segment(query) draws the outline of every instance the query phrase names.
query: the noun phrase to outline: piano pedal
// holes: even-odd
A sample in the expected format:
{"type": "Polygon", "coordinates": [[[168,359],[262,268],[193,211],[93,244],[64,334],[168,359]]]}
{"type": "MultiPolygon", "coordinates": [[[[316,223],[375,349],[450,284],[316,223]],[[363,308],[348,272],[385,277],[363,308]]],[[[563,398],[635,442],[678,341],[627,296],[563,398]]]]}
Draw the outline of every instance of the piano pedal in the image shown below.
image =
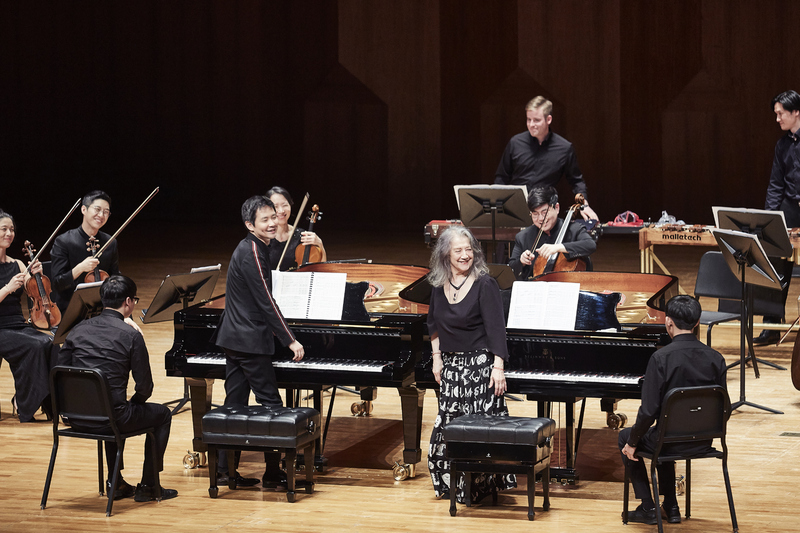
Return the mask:
{"type": "Polygon", "coordinates": [[[207,466],[206,457],[205,453],[199,452],[193,452],[187,449],[187,455],[183,458],[183,462],[184,468],[188,470],[197,468],[201,466],[207,466]]]}
{"type": "Polygon", "coordinates": [[[394,479],[397,481],[402,481],[408,478],[415,478],[415,464],[401,464],[397,461],[395,461],[395,465],[392,470],[394,479]]]}
{"type": "Polygon", "coordinates": [[[351,413],[355,416],[368,416],[372,413],[373,409],[373,403],[370,401],[364,401],[360,402],[354,402],[351,406],[351,413]]]}
{"type": "Polygon", "coordinates": [[[624,428],[627,421],[627,415],[623,413],[617,413],[609,412],[607,416],[607,425],[610,429],[617,430],[624,428]]]}

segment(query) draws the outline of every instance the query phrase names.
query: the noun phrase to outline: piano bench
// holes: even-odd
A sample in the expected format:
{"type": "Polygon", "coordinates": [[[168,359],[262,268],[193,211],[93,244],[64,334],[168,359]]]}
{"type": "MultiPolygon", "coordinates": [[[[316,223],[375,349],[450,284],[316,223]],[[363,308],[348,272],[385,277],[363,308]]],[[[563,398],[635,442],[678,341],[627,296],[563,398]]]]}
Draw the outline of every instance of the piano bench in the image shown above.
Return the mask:
{"type": "MultiPolygon", "coordinates": [[[[227,450],[229,468],[233,471],[234,459],[234,450],[259,451],[276,451],[285,453],[287,480],[287,498],[289,502],[295,502],[295,461],[298,449],[303,449],[306,479],[297,483],[305,488],[306,493],[313,493],[313,486],[315,443],[320,435],[320,415],[317,410],[309,408],[268,407],[258,405],[254,406],[226,406],[209,411],[202,419],[203,442],[208,446],[208,466],[210,483],[209,496],[216,499],[218,493],[217,482],[217,450],[227,450]]],[[[236,489],[236,480],[234,475],[229,475],[229,489],[236,489]]]]}
{"type": "MultiPolygon", "coordinates": [[[[446,456],[450,462],[450,483],[456,483],[460,473],[465,472],[466,505],[471,506],[471,490],[472,472],[527,474],[528,520],[534,520],[535,475],[541,471],[544,501],[543,510],[549,511],[549,494],[551,439],[556,430],[555,421],[549,418],[531,418],[483,415],[465,415],[452,420],[443,430],[446,447],[446,456]]],[[[456,516],[456,490],[450,489],[450,515],[456,516]]],[[[492,493],[493,503],[497,503],[497,490],[492,493]]]]}

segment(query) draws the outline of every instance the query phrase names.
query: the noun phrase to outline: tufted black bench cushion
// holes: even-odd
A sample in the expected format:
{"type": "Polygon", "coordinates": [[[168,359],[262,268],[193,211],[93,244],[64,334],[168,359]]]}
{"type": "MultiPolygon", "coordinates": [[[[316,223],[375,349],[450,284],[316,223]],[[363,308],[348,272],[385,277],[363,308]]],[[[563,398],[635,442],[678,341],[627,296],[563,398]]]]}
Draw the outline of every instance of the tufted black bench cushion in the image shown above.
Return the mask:
{"type": "MultiPolygon", "coordinates": [[[[203,441],[208,447],[210,487],[209,493],[212,498],[217,496],[216,475],[216,453],[217,449],[260,451],[276,450],[286,453],[287,477],[287,498],[291,503],[295,499],[294,466],[297,449],[303,449],[306,469],[306,492],[313,493],[313,466],[315,443],[320,434],[320,414],[316,409],[306,408],[266,407],[258,405],[255,406],[226,406],[209,411],[203,418],[203,441]]],[[[229,486],[236,489],[235,476],[229,476],[229,486]]]]}
{"type": "MultiPolygon", "coordinates": [[[[545,511],[549,510],[549,488],[550,440],[556,430],[556,423],[550,418],[529,418],[481,415],[465,415],[452,420],[443,430],[446,447],[446,455],[450,462],[450,479],[453,484],[461,471],[465,472],[468,486],[473,472],[527,473],[529,513],[528,518],[534,520],[535,473],[541,472],[545,511]]],[[[456,491],[451,489],[451,516],[456,514],[456,491]]],[[[470,505],[470,491],[467,489],[467,505],[470,505]]],[[[494,493],[492,498],[495,502],[498,496],[494,493]]]]}

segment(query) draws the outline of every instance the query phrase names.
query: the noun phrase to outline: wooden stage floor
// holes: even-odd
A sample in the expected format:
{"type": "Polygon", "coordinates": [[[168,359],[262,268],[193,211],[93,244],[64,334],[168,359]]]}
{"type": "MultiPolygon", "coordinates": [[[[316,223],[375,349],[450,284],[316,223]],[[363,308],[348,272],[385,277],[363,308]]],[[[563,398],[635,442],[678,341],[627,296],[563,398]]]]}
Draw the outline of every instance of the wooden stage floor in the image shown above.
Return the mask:
{"type": "MultiPolygon", "coordinates": [[[[51,423],[21,424],[9,415],[13,384],[7,363],[0,368],[0,463],[0,530],[5,531],[225,531],[467,531],[484,532],[507,528],[561,532],[612,532],[621,531],[622,474],[614,430],[607,429],[597,399],[587,399],[585,431],[577,465],[582,477],[578,486],[552,486],[550,512],[543,512],[538,491],[535,522],[527,524],[525,486],[500,495],[498,507],[482,503],[471,508],[460,507],[457,517],[449,517],[448,502],[434,499],[425,461],[419,463],[416,478],[396,483],[389,468],[401,455],[400,403],[396,390],[380,389],[372,417],[351,417],[349,394],[338,394],[326,451],[331,463],[326,473],[318,476],[314,495],[298,494],[298,502],[289,505],[284,493],[260,490],[260,486],[233,492],[221,487],[219,499],[209,499],[207,469],[185,470],[181,463],[191,440],[191,416],[187,410],[175,416],[161,484],[179,490],[179,498],[159,503],[136,503],[131,499],[115,502],[113,517],[104,517],[105,500],[96,491],[96,456],[93,442],[63,439],[46,510],[38,509],[52,443],[51,423]]],[[[754,379],[752,367],[746,372],[747,400],[784,411],[781,416],[748,407],[734,411],[729,425],[730,469],[740,531],[778,532],[798,530],[795,506],[800,468],[800,393],[793,388],[789,372],[761,366],[761,379],[754,379]]],[[[224,273],[230,254],[243,233],[240,227],[211,226],[159,227],[138,222],[120,239],[121,269],[137,281],[142,304],[149,303],[165,274],[187,272],[192,267],[221,263],[224,272],[215,294],[224,293],[224,273]]],[[[420,231],[409,233],[322,233],[331,259],[367,258],[379,262],[427,265],[429,254],[420,231]]],[[[692,518],[666,529],[696,532],[730,531],[730,523],[719,461],[707,460],[695,462],[692,518]]],[[[153,401],[166,402],[182,395],[182,381],[164,375],[164,353],[172,346],[173,326],[170,322],[143,326],[156,382],[153,401]]],[[[635,237],[607,236],[601,239],[594,261],[597,270],[638,272],[639,263],[635,237]]],[[[691,293],[701,248],[662,247],[658,255],[691,293]]],[[[713,342],[730,363],[738,358],[738,329],[718,327],[713,342]]],[[[134,485],[140,476],[143,438],[131,439],[126,454],[125,478],[134,485]]],[[[790,365],[794,333],[784,345],[757,349],[760,358],[790,365]]],[[[424,409],[423,450],[436,412],[435,396],[428,392],[424,409]]],[[[260,477],[264,469],[256,454],[245,454],[240,470],[244,475],[260,477]]],[[[537,416],[534,402],[509,402],[512,416],[537,416]]],[[[800,282],[791,287],[786,317],[797,317],[800,282]]],[[[739,370],[732,370],[727,377],[732,400],[739,398],[739,370]]],[[[618,408],[634,421],[639,402],[625,399],[618,408]]],[[[630,524],[625,531],[655,531],[655,526],[630,524]]],[[[223,402],[223,383],[216,383],[214,402],[223,402]]],[[[556,407],[554,417],[563,419],[563,412],[556,407]]]]}

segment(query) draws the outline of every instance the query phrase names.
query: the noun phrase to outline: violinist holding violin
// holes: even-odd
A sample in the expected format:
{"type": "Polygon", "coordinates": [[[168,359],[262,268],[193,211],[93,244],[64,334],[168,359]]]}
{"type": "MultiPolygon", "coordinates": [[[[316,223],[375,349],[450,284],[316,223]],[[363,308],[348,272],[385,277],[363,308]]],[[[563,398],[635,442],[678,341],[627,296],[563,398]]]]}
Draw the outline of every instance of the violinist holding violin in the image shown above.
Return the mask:
{"type": "Polygon", "coordinates": [[[52,338],[47,334],[34,328],[26,322],[22,310],[21,300],[26,282],[34,275],[42,274],[42,266],[38,260],[33,262],[28,270],[21,261],[8,257],[7,252],[14,239],[16,230],[13,217],[0,209],[0,357],[8,361],[14,380],[16,393],[12,402],[12,411],[18,411],[20,422],[32,422],[40,406],[50,419],[50,407],[48,376],[58,350],[52,343],[52,338]]]}
{"type": "Polygon", "coordinates": [[[558,217],[559,210],[558,195],[554,186],[533,188],[528,194],[528,203],[533,225],[517,234],[509,263],[518,280],[527,280],[534,276],[534,267],[538,258],[544,259],[558,253],[563,260],[572,261],[580,258],[586,262],[586,267],[578,270],[591,270],[591,262],[589,257],[596,249],[596,244],[581,223],[572,221],[564,228],[565,220],[558,217]],[[563,235],[561,242],[557,240],[563,229],[563,235]]]}
{"type": "Polygon", "coordinates": [[[298,227],[291,231],[291,216],[294,203],[290,194],[284,187],[274,186],[264,195],[271,200],[274,205],[277,216],[277,232],[275,238],[271,240],[269,247],[269,257],[270,263],[275,270],[285,271],[297,266],[302,263],[302,259],[297,260],[297,256],[304,257],[298,251],[303,252],[306,246],[310,247],[310,252],[308,262],[327,262],[327,255],[321,238],[314,231],[306,231],[298,227]],[[287,239],[290,241],[280,265],[277,264],[284,251],[287,239]]]}
{"type": "Polygon", "coordinates": [[[95,249],[109,241],[110,237],[107,233],[100,231],[109,219],[111,198],[105,192],[97,190],[86,194],[82,200],[81,211],[83,218],[80,226],[64,233],[55,239],[51,252],[51,260],[52,284],[56,302],[62,313],[66,310],[73,293],[78,284],[93,281],[102,281],[106,277],[120,274],[118,263],[118,253],[116,240],[112,241],[98,259],[90,249],[95,249]],[[95,270],[99,271],[99,279],[94,280],[95,270]]]}

